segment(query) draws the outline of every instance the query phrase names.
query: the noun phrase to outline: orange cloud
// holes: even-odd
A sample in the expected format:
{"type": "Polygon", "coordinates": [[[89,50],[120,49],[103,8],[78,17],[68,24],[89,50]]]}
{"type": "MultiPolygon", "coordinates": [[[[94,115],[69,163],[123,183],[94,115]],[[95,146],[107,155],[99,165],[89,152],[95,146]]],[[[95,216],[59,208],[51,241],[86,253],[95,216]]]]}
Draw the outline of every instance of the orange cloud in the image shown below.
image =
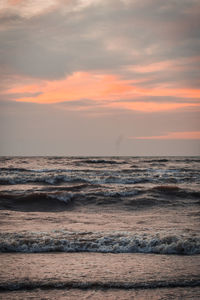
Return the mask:
{"type": "Polygon", "coordinates": [[[197,140],[200,139],[200,131],[192,131],[190,132],[170,132],[165,135],[160,136],[156,136],[138,137],[128,137],[131,139],[138,139],[161,140],[171,140],[182,139],[186,140],[190,139],[195,140],[193,139],[197,140]]]}
{"type": "Polygon", "coordinates": [[[39,83],[15,86],[5,92],[9,94],[20,94],[20,97],[16,98],[16,101],[42,103],[57,103],[67,101],[86,99],[90,99],[94,101],[105,101],[106,106],[149,112],[156,111],[170,110],[192,106],[200,107],[200,103],[191,103],[191,98],[200,98],[200,90],[194,89],[171,89],[166,87],[146,88],[142,88],[140,80],[128,80],[122,79],[118,76],[109,74],[101,74],[86,72],[76,72],[62,80],[50,81],[40,81],[39,83]],[[167,102],[151,102],[137,101],[143,96],[168,96],[186,98],[190,98],[189,103],[167,102]],[[38,95],[34,97],[27,97],[27,93],[38,93],[38,95]],[[127,102],[124,100],[132,100],[132,102],[127,102]],[[25,96],[21,97],[24,92],[25,96]],[[123,98],[123,102],[119,101],[123,98]],[[115,100],[119,102],[114,103],[115,100]]]}
{"type": "Polygon", "coordinates": [[[42,95],[32,98],[19,98],[15,100],[20,101],[24,101],[42,103],[55,103],[59,102],[75,100],[79,100],[85,98],[96,100],[110,100],[119,99],[122,97],[129,98],[138,93],[136,88],[131,85],[132,83],[136,83],[139,81],[123,80],[114,75],[106,74],[98,74],[86,72],[76,72],[63,80],[53,81],[43,81],[43,84],[36,85],[32,85],[15,87],[11,89],[7,90],[7,93],[13,93],[38,92],[42,92],[42,95]]]}

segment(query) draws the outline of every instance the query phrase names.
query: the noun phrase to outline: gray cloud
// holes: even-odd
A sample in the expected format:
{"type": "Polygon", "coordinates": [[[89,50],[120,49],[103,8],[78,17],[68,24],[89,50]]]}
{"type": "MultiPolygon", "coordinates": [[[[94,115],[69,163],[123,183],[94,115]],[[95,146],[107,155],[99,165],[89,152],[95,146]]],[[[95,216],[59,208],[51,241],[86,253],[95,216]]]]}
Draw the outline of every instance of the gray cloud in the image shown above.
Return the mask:
{"type": "MultiPolygon", "coordinates": [[[[54,9],[28,18],[8,10],[0,14],[0,22],[3,28],[0,32],[1,49],[0,64],[9,67],[10,72],[33,77],[49,79],[58,79],[80,70],[95,70],[121,74],[127,76],[136,78],[140,75],[126,73],[122,70],[124,66],[142,64],[199,55],[200,45],[199,32],[200,18],[197,12],[198,2],[193,0],[186,0],[180,1],[170,0],[166,2],[161,0],[129,1],[112,0],[110,1],[100,1],[78,10],[70,10],[71,6],[67,10],[67,3],[61,1],[54,9]]],[[[172,80],[188,81],[197,80],[198,74],[192,70],[196,63],[193,61],[193,66],[187,67],[178,74],[172,72],[172,80]]],[[[169,75],[163,74],[157,76],[154,80],[168,80],[172,71],[168,69],[169,75]]]]}

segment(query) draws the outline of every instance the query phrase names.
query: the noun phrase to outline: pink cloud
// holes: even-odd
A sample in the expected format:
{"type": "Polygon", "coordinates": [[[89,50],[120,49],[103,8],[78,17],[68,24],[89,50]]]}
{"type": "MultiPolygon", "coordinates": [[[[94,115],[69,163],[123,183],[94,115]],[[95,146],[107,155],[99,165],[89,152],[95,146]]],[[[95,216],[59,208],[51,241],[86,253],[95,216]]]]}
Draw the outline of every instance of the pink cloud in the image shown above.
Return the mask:
{"type": "Polygon", "coordinates": [[[129,137],[129,139],[137,139],[154,140],[199,140],[200,138],[200,131],[189,131],[187,132],[168,132],[167,134],[160,136],[154,136],[136,137],[129,137]]]}

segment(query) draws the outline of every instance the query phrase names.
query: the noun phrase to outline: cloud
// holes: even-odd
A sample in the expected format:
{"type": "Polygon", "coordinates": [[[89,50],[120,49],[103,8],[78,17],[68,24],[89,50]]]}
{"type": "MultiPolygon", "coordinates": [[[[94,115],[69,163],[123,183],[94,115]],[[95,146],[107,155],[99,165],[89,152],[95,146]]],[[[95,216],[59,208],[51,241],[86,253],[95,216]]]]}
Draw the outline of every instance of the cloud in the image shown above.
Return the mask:
{"type": "Polygon", "coordinates": [[[178,110],[182,109],[186,109],[193,108],[199,111],[200,111],[200,104],[194,103],[179,103],[161,102],[163,103],[155,102],[150,102],[136,101],[131,102],[133,103],[128,102],[118,103],[114,103],[111,105],[110,106],[117,108],[123,108],[128,110],[137,111],[148,113],[158,112],[178,110]]]}
{"type": "Polygon", "coordinates": [[[74,107],[74,109],[89,109],[93,106],[105,107],[110,110],[114,109],[122,109],[140,111],[149,113],[170,110],[174,110],[193,107],[199,110],[200,106],[199,100],[200,98],[200,90],[194,89],[185,89],[166,87],[161,85],[156,87],[142,87],[140,81],[141,80],[132,80],[124,79],[112,74],[85,72],[76,72],[62,80],[48,81],[50,80],[39,80],[31,85],[29,81],[25,85],[21,83],[10,89],[4,91],[3,96],[8,99],[12,99],[16,101],[42,103],[44,104],[65,102],[65,106],[69,100],[68,106],[74,107]],[[83,99],[88,99],[87,102],[83,99]],[[71,104],[74,100],[74,105],[71,104]]]}
{"type": "MultiPolygon", "coordinates": [[[[66,77],[77,71],[103,71],[131,77],[140,75],[125,71],[125,67],[133,66],[137,72],[143,64],[143,70],[148,70],[149,66],[154,65],[154,71],[159,71],[158,63],[168,75],[168,81],[172,76],[172,80],[176,79],[177,85],[187,78],[187,80],[198,78],[198,72],[193,72],[193,68],[196,69],[196,62],[194,61],[184,67],[184,59],[199,55],[199,25],[198,2],[193,0],[185,0],[175,3],[171,0],[164,2],[160,0],[148,1],[123,1],[117,0],[103,1],[32,1],[28,0],[13,4],[4,4],[4,9],[1,14],[0,22],[4,29],[0,31],[1,48],[1,64],[7,65],[12,73],[53,80],[66,77]],[[182,58],[182,69],[174,72],[173,61],[182,58]]],[[[154,79],[158,82],[166,79],[166,74],[160,74],[154,79]]]]}
{"type": "Polygon", "coordinates": [[[192,132],[186,131],[188,132],[170,132],[164,135],[157,136],[135,137],[129,137],[129,139],[149,140],[200,140],[200,131],[190,131],[192,132]]]}
{"type": "MultiPolygon", "coordinates": [[[[170,144],[172,154],[175,141],[175,133],[199,131],[200,69],[200,5],[198,0],[141,0],[52,0],[48,1],[30,0],[1,0],[0,5],[0,97],[2,110],[1,114],[7,133],[3,135],[5,141],[10,140],[10,148],[14,147],[12,140],[19,136],[18,146],[21,146],[20,133],[28,150],[26,138],[31,136],[28,129],[35,134],[35,144],[37,144],[37,136],[40,143],[47,135],[53,141],[47,145],[55,149],[57,133],[60,132],[60,143],[66,148],[73,144],[75,131],[78,140],[87,134],[88,150],[96,145],[104,147],[121,133],[125,136],[152,137],[167,137],[165,142],[170,144]],[[63,142],[63,127],[67,133],[68,140],[63,142]],[[100,135],[102,137],[100,145],[97,139],[100,135]],[[43,136],[39,129],[44,127],[43,136]],[[38,132],[34,131],[37,126],[38,132]]],[[[131,143],[138,145],[138,154],[147,152],[140,152],[140,143],[149,144],[150,140],[145,141],[132,139],[127,142],[124,138],[122,147],[131,155],[131,143]]],[[[71,148],[71,152],[82,147],[87,147],[85,143],[76,142],[71,148]]],[[[159,140],[153,140],[152,145],[157,142],[159,145],[159,140]]],[[[195,151],[188,151],[184,153],[196,153],[195,151]]]]}
{"type": "Polygon", "coordinates": [[[26,18],[30,18],[36,15],[40,14],[45,13],[51,9],[55,8],[57,5],[57,1],[55,0],[47,0],[49,1],[43,0],[33,0],[35,1],[29,0],[1,0],[0,9],[5,10],[9,9],[11,11],[15,12],[21,16],[25,17],[26,18]]]}

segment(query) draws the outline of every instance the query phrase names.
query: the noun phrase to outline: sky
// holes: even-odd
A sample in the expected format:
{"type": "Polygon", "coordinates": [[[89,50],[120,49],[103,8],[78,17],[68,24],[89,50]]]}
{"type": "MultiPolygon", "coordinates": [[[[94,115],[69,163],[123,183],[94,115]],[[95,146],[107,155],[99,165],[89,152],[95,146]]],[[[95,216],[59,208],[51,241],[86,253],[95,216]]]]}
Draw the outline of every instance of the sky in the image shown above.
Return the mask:
{"type": "Polygon", "coordinates": [[[31,0],[0,0],[0,9],[0,155],[84,155],[93,156],[128,155],[132,156],[177,155],[200,155],[200,0],[194,0],[31,0]]]}

